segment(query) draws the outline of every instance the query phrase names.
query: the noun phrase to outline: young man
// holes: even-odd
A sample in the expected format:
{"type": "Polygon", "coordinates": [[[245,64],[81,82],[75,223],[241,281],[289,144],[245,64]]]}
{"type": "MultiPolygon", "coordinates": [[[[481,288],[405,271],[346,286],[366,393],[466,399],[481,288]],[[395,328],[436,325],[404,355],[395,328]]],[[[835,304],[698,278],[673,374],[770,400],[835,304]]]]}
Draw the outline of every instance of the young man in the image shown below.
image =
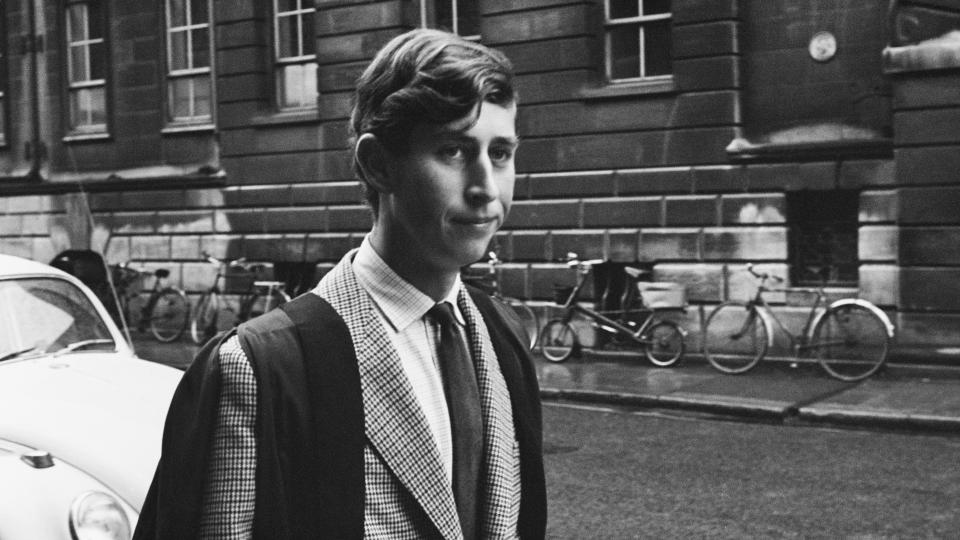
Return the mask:
{"type": "Polygon", "coordinates": [[[543,538],[546,514],[538,388],[531,360],[509,312],[484,295],[461,285],[458,269],[481,258],[509,212],[514,184],[515,120],[517,103],[510,64],[500,53],[444,32],[418,29],[395,38],[381,50],[359,80],[351,123],[355,138],[355,168],[374,214],[374,227],[362,243],[325,276],[315,290],[207,344],[183,378],[168,415],[161,459],[136,530],[136,538],[543,538]]]}

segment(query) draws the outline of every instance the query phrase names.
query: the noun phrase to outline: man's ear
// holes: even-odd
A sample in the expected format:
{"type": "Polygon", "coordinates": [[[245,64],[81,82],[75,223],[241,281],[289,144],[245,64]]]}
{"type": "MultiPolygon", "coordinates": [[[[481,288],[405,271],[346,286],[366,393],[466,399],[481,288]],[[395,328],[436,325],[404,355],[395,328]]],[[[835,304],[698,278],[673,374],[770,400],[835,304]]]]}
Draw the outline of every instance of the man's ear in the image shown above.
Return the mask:
{"type": "Polygon", "coordinates": [[[390,172],[390,153],[378,138],[370,133],[365,133],[357,139],[355,154],[358,165],[363,173],[366,181],[374,187],[379,193],[389,193],[393,191],[390,172]]]}

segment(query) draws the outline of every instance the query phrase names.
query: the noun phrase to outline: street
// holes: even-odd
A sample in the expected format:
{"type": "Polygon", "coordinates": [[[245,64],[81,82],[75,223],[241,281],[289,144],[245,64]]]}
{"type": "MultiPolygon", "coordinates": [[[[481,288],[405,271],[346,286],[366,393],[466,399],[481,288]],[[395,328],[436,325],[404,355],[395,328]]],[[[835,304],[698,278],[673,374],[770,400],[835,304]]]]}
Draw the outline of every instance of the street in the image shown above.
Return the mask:
{"type": "Polygon", "coordinates": [[[960,438],[740,422],[702,416],[612,409],[555,402],[544,402],[545,458],[549,507],[548,538],[786,538],[847,537],[870,538],[952,538],[960,528],[960,471],[955,464],[960,438]]]}
{"type": "MultiPolygon", "coordinates": [[[[544,401],[544,447],[549,507],[548,538],[642,538],[852,537],[952,538],[960,527],[960,516],[954,510],[960,503],[960,470],[956,466],[960,437],[768,423],[691,412],[581,404],[551,399],[544,401]]],[[[163,345],[135,335],[138,355],[185,369],[197,347],[185,340],[163,345]]]]}

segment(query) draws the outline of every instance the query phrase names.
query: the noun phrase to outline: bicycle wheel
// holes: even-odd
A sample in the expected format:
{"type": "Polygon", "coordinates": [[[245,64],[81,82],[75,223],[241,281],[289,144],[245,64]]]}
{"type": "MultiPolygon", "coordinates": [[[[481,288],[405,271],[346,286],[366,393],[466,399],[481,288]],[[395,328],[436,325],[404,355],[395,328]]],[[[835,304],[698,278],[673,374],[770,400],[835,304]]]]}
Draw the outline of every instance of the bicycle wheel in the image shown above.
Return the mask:
{"type": "Polygon", "coordinates": [[[218,297],[210,294],[205,294],[201,298],[194,312],[190,326],[190,333],[192,341],[196,344],[201,345],[211,338],[216,332],[219,307],[219,302],[218,297]]]}
{"type": "Polygon", "coordinates": [[[143,318],[143,312],[147,302],[147,295],[143,294],[134,294],[126,299],[124,311],[128,329],[142,332],[146,330],[143,318]]]}
{"type": "Polygon", "coordinates": [[[831,307],[817,323],[812,334],[810,346],[820,364],[831,376],[844,381],[857,381],[869,377],[882,367],[888,354],[889,342],[886,325],[874,312],[864,306],[856,304],[844,304],[839,306],[831,307]]]}
{"type": "MultiPolygon", "coordinates": [[[[256,317],[273,309],[291,300],[290,297],[283,291],[279,289],[272,289],[269,296],[262,299],[263,305],[262,310],[255,309],[255,307],[251,309],[250,318],[256,317]]],[[[254,300],[254,304],[259,304],[261,300],[259,297],[254,300]]]]}
{"type": "Polygon", "coordinates": [[[664,367],[672,366],[681,359],[685,351],[684,336],[678,325],[672,321],[661,321],[654,324],[649,330],[645,339],[649,341],[645,348],[645,354],[648,360],[654,365],[664,367]]]}
{"type": "Polygon", "coordinates": [[[558,319],[548,321],[540,335],[540,345],[542,354],[547,360],[558,363],[567,360],[579,347],[579,343],[578,338],[574,329],[570,324],[558,319]]]}
{"type": "Polygon", "coordinates": [[[754,367],[766,353],[767,345],[767,330],[756,309],[741,302],[726,302],[715,308],[708,317],[704,327],[703,344],[703,352],[712,366],[724,373],[735,374],[743,373],[754,367]]]}
{"type": "Polygon", "coordinates": [[[503,301],[509,305],[516,313],[520,321],[527,332],[529,340],[528,348],[532,351],[536,346],[539,330],[539,319],[533,309],[528,306],[525,302],[511,297],[504,297],[503,301]]]}
{"type": "Polygon", "coordinates": [[[156,339],[162,342],[171,342],[177,340],[185,331],[190,319],[190,305],[186,295],[182,290],[171,288],[166,288],[160,292],[150,316],[149,328],[156,339]]]}

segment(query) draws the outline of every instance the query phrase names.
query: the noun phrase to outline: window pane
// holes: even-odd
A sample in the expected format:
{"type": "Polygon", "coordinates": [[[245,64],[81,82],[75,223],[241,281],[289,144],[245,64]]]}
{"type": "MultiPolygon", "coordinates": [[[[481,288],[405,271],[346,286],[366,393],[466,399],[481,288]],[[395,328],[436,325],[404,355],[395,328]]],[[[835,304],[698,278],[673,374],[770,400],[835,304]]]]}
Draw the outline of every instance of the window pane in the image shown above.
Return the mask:
{"type": "Polygon", "coordinates": [[[649,15],[670,13],[670,0],[642,0],[643,6],[643,15],[649,15]]]}
{"type": "Polygon", "coordinates": [[[297,56],[299,52],[298,43],[298,39],[295,16],[278,17],[277,23],[278,41],[278,49],[277,54],[279,58],[283,58],[297,56]]]}
{"type": "Polygon", "coordinates": [[[453,21],[452,5],[451,0],[435,0],[435,28],[446,30],[452,32],[454,30],[453,21]]]}
{"type": "Polygon", "coordinates": [[[191,18],[191,24],[204,24],[209,22],[209,9],[208,0],[191,0],[190,6],[191,18]]]}
{"type": "Polygon", "coordinates": [[[310,63],[284,66],[278,71],[278,76],[280,103],[280,108],[296,108],[315,107],[317,98],[316,63],[310,63]]]}
{"type": "Polygon", "coordinates": [[[463,36],[480,35],[480,15],[478,1],[457,0],[458,12],[458,33],[463,36]]]}
{"type": "Polygon", "coordinates": [[[88,67],[86,61],[86,47],[82,46],[70,46],[69,75],[71,82],[79,82],[88,80],[88,67]]]}
{"type": "Polygon", "coordinates": [[[609,0],[609,18],[614,19],[639,16],[638,4],[638,0],[609,0]]]}
{"type": "Polygon", "coordinates": [[[212,104],[212,91],[211,78],[208,76],[198,76],[194,78],[194,115],[200,119],[207,119],[211,118],[212,104]]]}
{"type": "MultiPolygon", "coordinates": [[[[298,9],[299,4],[298,0],[277,0],[277,11],[280,12],[289,11],[293,11],[298,9]]],[[[310,0],[308,0],[309,4],[310,0]]]]}
{"type": "Polygon", "coordinates": [[[186,7],[185,2],[188,0],[168,0],[168,4],[170,24],[173,28],[187,25],[186,12],[186,7]]]}
{"type": "Polygon", "coordinates": [[[171,79],[168,85],[168,100],[171,120],[178,120],[189,119],[191,115],[191,80],[188,78],[171,79]]]}
{"type": "Polygon", "coordinates": [[[87,4],[88,10],[87,19],[89,39],[102,39],[104,35],[103,27],[104,23],[100,3],[96,1],[92,1],[87,4]]]}
{"type": "Polygon", "coordinates": [[[89,112],[93,125],[106,125],[106,111],[105,88],[103,87],[89,89],[89,112]]]}
{"type": "Polygon", "coordinates": [[[186,69],[189,67],[187,56],[187,31],[178,31],[170,34],[170,53],[171,57],[169,61],[171,71],[186,69]]]}
{"type": "Polygon", "coordinates": [[[75,42],[86,39],[86,27],[85,20],[86,6],[83,4],[73,4],[68,7],[67,14],[68,34],[71,42],[75,42]]]}
{"type": "Polygon", "coordinates": [[[316,47],[315,20],[314,12],[310,12],[303,14],[302,19],[303,19],[302,54],[307,55],[315,54],[316,47]]]}
{"type": "Polygon", "coordinates": [[[648,24],[644,26],[645,68],[645,76],[668,75],[672,72],[671,55],[671,41],[670,20],[648,24]]]}
{"type": "Polygon", "coordinates": [[[99,125],[105,125],[106,114],[105,113],[105,94],[103,88],[85,88],[75,90],[71,92],[71,127],[74,129],[81,129],[99,125]]]}
{"type": "Polygon", "coordinates": [[[89,45],[90,65],[90,80],[98,80],[105,79],[107,70],[106,61],[106,48],[104,43],[100,42],[101,43],[93,43],[89,45]]]}
{"type": "Polygon", "coordinates": [[[207,28],[197,29],[192,31],[192,55],[193,63],[191,67],[196,68],[209,67],[210,63],[209,44],[209,34],[207,28]]]}
{"type": "Polygon", "coordinates": [[[610,65],[610,78],[615,79],[631,78],[640,76],[639,65],[639,25],[626,25],[613,28],[609,31],[608,38],[610,65]]]}

